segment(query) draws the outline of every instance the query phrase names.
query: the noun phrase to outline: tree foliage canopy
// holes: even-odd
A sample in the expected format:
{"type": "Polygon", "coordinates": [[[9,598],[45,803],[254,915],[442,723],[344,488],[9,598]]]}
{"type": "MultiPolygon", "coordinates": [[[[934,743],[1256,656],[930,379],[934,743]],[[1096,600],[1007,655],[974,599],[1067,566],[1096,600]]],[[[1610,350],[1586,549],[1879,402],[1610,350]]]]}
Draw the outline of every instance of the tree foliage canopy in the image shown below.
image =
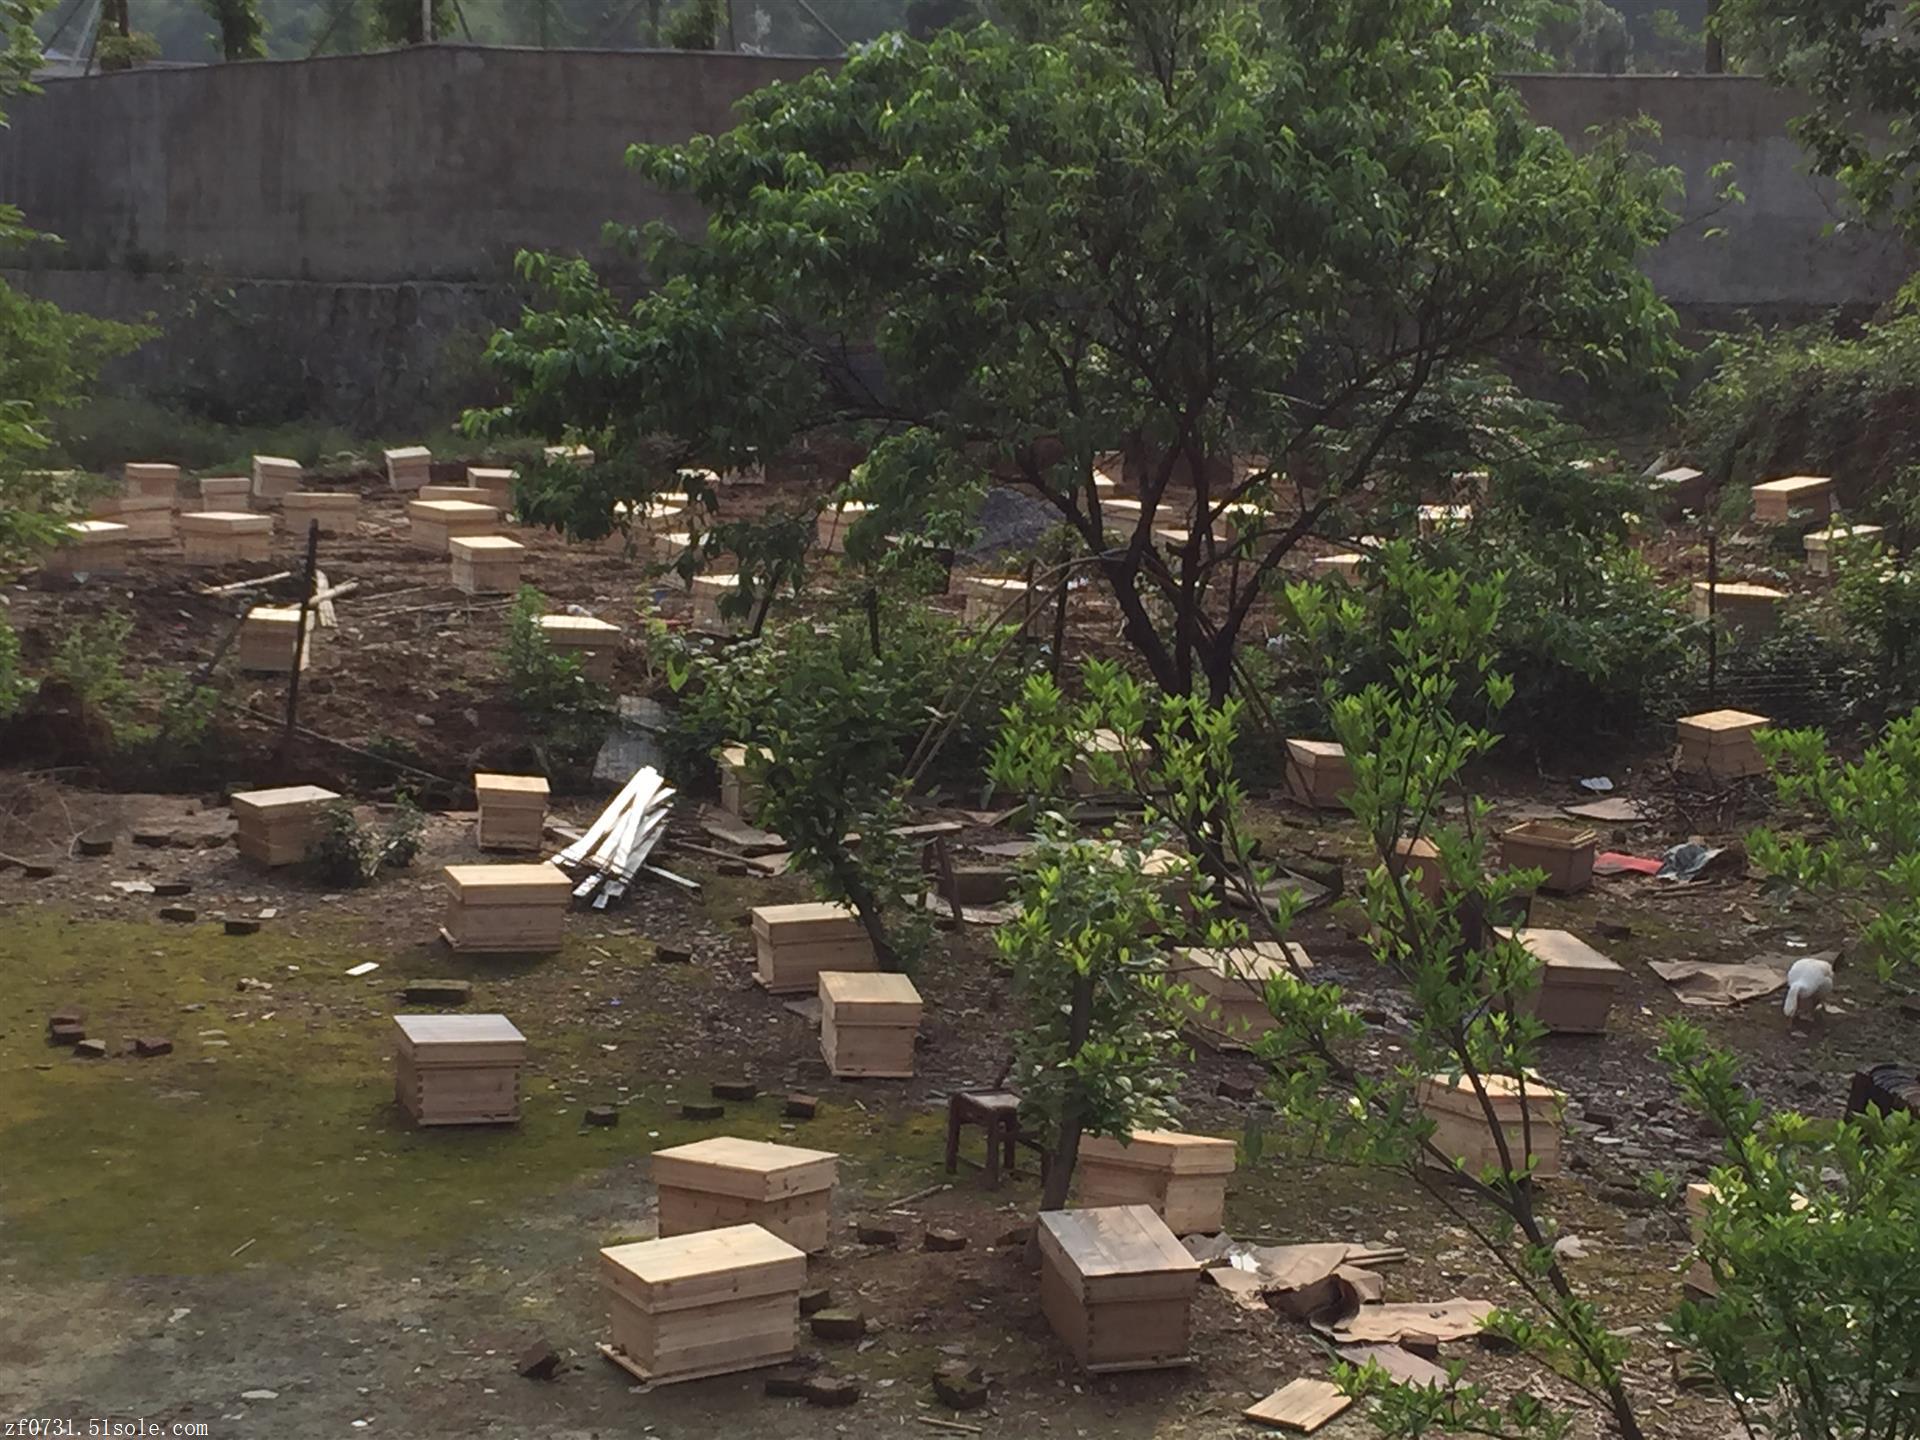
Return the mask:
{"type": "Polygon", "coordinates": [[[599,475],[583,525],[603,524],[610,475],[642,498],[688,460],[726,469],[826,432],[870,443],[869,484],[942,455],[941,479],[991,474],[1032,487],[1081,538],[1122,608],[1128,638],[1167,690],[1224,692],[1240,627],[1281,560],[1359,486],[1431,474],[1433,452],[1472,453],[1454,402],[1488,364],[1514,358],[1600,382],[1665,373],[1672,323],[1635,262],[1666,231],[1668,180],[1615,139],[1578,153],[1533,120],[1493,71],[1498,41],[1437,0],[1248,4],[1232,0],[1092,0],[1049,40],[1028,42],[990,26],[859,48],[843,68],[749,96],[732,133],[629,152],[640,176],[707,207],[707,231],[690,241],[662,227],[619,233],[646,261],[655,288],[629,306],[582,261],[526,254],[521,267],[547,298],[490,348],[514,398],[475,424],[581,436],[617,468],[599,475]],[[1091,482],[1097,457],[1123,447],[1136,458],[1142,513],[1115,526],[1091,482]],[[1260,505],[1288,490],[1288,519],[1214,538],[1227,504],[1260,505]],[[658,467],[621,461],[663,435],[675,445],[658,467]],[[1250,473],[1221,473],[1225,454],[1266,456],[1250,473]]]}

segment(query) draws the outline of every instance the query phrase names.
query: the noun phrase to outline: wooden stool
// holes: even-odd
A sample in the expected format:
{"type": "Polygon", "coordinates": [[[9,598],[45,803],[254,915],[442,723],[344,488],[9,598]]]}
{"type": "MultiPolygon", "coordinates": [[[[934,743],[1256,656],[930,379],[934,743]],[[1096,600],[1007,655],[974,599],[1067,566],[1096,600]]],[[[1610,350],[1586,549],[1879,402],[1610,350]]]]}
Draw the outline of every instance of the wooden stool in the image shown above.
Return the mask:
{"type": "Polygon", "coordinates": [[[1047,1166],[1046,1152],[1042,1146],[1023,1133],[1019,1119],[1020,1096],[1009,1092],[954,1092],[949,1098],[946,1156],[946,1173],[957,1173],[960,1160],[959,1152],[963,1127],[977,1123],[986,1133],[986,1161],[983,1168],[990,1188],[997,1188],[1001,1182],[1002,1166],[1010,1174],[1016,1173],[1016,1146],[1025,1145],[1036,1153],[1043,1180],[1047,1166]]]}

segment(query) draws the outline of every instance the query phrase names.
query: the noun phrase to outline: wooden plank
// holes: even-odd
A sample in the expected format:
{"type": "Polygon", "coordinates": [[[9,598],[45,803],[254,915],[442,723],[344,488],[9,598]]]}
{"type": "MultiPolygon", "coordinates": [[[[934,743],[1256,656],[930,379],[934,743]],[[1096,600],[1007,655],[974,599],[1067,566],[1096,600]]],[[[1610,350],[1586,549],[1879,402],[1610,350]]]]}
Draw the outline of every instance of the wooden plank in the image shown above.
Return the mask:
{"type": "Polygon", "coordinates": [[[1330,1382],[1301,1376],[1243,1412],[1244,1417],[1260,1424],[1310,1434],[1344,1411],[1352,1403],[1351,1398],[1330,1382]]]}

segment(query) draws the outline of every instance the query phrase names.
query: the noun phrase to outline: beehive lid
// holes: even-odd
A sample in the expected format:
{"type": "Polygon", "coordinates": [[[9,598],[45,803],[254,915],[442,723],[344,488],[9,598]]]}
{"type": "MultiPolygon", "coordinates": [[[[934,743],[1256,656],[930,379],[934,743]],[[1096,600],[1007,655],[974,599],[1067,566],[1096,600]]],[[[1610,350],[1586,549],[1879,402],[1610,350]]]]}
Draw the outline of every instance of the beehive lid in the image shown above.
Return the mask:
{"type": "Polygon", "coordinates": [[[543,455],[548,461],[571,461],[579,463],[593,463],[596,454],[588,447],[582,444],[549,446],[544,448],[543,455]]]}
{"type": "Polygon", "coordinates": [[[1597,839],[1596,832],[1590,828],[1551,820],[1529,820],[1509,828],[1503,834],[1503,838],[1522,840],[1538,847],[1568,850],[1579,850],[1594,845],[1597,839]]]}
{"type": "Polygon", "coordinates": [[[1039,1218],[1041,1247],[1082,1302],[1162,1298],[1190,1294],[1201,1266],[1153,1209],[1143,1205],[1042,1212],[1039,1218]]]}
{"type": "Polygon", "coordinates": [[[282,505],[290,508],[317,507],[357,508],[360,498],[355,492],[313,491],[292,491],[280,498],[282,505]]]}
{"type": "Polygon", "coordinates": [[[1751,488],[1755,494],[1772,494],[1792,496],[1831,486],[1831,477],[1801,476],[1792,476],[1755,485],[1751,488]]]}
{"type": "Polygon", "coordinates": [[[297,471],[302,468],[296,460],[286,457],[257,454],[251,457],[253,464],[258,467],[267,468],[289,469],[297,471]]]}
{"type": "Polygon", "coordinates": [[[477,794],[482,798],[510,804],[517,802],[527,804],[537,802],[544,804],[550,793],[549,782],[545,777],[476,773],[473,782],[477,794]]]}
{"type": "Polygon", "coordinates": [[[248,623],[256,623],[263,626],[281,626],[296,627],[300,621],[300,612],[299,608],[257,605],[248,610],[245,618],[248,623]]]}
{"type": "Polygon", "coordinates": [[[468,485],[423,485],[416,494],[416,498],[423,501],[464,501],[472,503],[490,505],[490,492],[483,487],[468,485]]]}
{"type": "Polygon", "coordinates": [[[1342,552],[1314,558],[1310,563],[1315,567],[1345,569],[1355,568],[1366,558],[1358,552],[1342,552]]]}
{"type": "Polygon", "coordinates": [[[1712,587],[1706,582],[1693,582],[1693,595],[1703,601],[1711,590],[1719,599],[1726,600],[1770,603],[1787,599],[1785,592],[1772,587],[1742,582],[1724,582],[1712,587]]]}
{"type": "Polygon", "coordinates": [[[445,882],[457,900],[466,905],[503,905],[524,904],[564,906],[570,900],[572,886],[567,876],[554,865],[536,863],[449,865],[442,870],[445,882]]]}
{"type": "Polygon", "coordinates": [[[756,935],[784,940],[837,939],[854,932],[864,935],[865,931],[853,911],[844,905],[830,902],[800,902],[791,904],[755,907],[751,912],[752,929],[756,935]]]}
{"type": "Polygon", "coordinates": [[[818,978],[819,992],[823,1007],[834,1012],[836,1024],[917,1024],[922,1012],[922,997],[907,976],[895,973],[869,972],[821,971],[818,978]]]}
{"type": "Polygon", "coordinates": [[[1135,1166],[1181,1175],[1231,1174],[1235,1165],[1235,1143],[1231,1140],[1164,1130],[1134,1130],[1128,1143],[1105,1137],[1089,1137],[1082,1141],[1081,1158],[1092,1156],[1110,1163],[1135,1166]]]}
{"type": "Polygon", "coordinates": [[[1624,974],[1623,968],[1567,930],[1535,927],[1505,929],[1496,927],[1496,933],[1503,938],[1516,940],[1553,971],[1585,972],[1588,979],[1619,977],[1624,974]]]}
{"type": "Polygon", "coordinates": [[[250,512],[219,511],[185,512],[179,516],[180,527],[187,531],[215,534],[234,534],[271,533],[274,527],[273,515],[250,512]]]}
{"type": "Polygon", "coordinates": [[[394,1017],[402,1051],[424,1064],[440,1063],[511,1062],[523,1059],[526,1047],[525,1036],[502,1014],[447,1014],[443,1015],[398,1015],[394,1017]]]}
{"type": "Polygon", "coordinates": [[[732,1301],[798,1292],[807,1277],[805,1253],[755,1223],[605,1248],[601,1249],[602,1270],[616,1287],[649,1313],[658,1314],[732,1301]]]}
{"type": "Polygon", "coordinates": [[[504,559],[522,553],[527,547],[507,536],[487,536],[452,537],[449,542],[451,553],[471,559],[504,559]]]}
{"type": "Polygon", "coordinates": [[[1654,479],[1667,484],[1686,484],[1703,477],[1704,472],[1688,466],[1680,466],[1659,473],[1654,479]]]}
{"type": "Polygon", "coordinates": [[[579,616],[563,614],[539,616],[539,626],[544,632],[572,637],[587,636],[601,637],[621,634],[620,626],[589,616],[579,616]]]}
{"type": "Polygon", "coordinates": [[[1709,739],[1745,735],[1758,728],[1770,723],[1767,717],[1732,709],[1722,709],[1681,718],[1677,723],[1679,733],[1682,738],[1702,738],[1709,739]]]}
{"type": "Polygon", "coordinates": [[[1803,538],[1803,548],[1811,552],[1823,552],[1836,542],[1871,539],[1884,533],[1883,527],[1872,525],[1836,525],[1823,530],[1809,532],[1803,538]]]}
{"type": "Polygon", "coordinates": [[[1344,747],[1338,742],[1324,740],[1290,739],[1286,742],[1290,752],[1295,758],[1310,759],[1345,759],[1344,747]]]}
{"type": "Polygon", "coordinates": [[[655,1152],[652,1159],[654,1184],[694,1189],[704,1193],[767,1201],[825,1190],[834,1184],[838,1157],[835,1153],[722,1135],[655,1152]]]}
{"type": "Polygon", "coordinates": [[[427,461],[431,461],[431,450],[426,446],[410,446],[384,450],[384,458],[389,463],[401,463],[427,461]]]}
{"type": "Polygon", "coordinates": [[[124,477],[128,482],[149,481],[167,481],[176,482],[180,479],[182,471],[180,466],[168,463],[132,462],[124,466],[124,477]]]}
{"type": "Polygon", "coordinates": [[[695,591],[707,590],[718,592],[736,590],[740,585],[740,577],[736,572],[727,574],[701,575],[693,576],[692,585],[695,591]]]}
{"type": "Polygon", "coordinates": [[[329,803],[342,798],[336,793],[318,786],[304,785],[233,793],[230,798],[230,807],[237,816],[244,815],[272,816],[329,803]]]}
{"type": "Polygon", "coordinates": [[[1121,736],[1114,730],[1101,728],[1094,730],[1085,738],[1080,747],[1082,752],[1088,754],[1122,754],[1125,750],[1125,744],[1121,736]]]}
{"type": "Polygon", "coordinates": [[[1266,980],[1275,976],[1294,973],[1288,962],[1289,955],[1300,970],[1312,969],[1312,962],[1303,946],[1292,942],[1258,941],[1236,946],[1217,948],[1183,948],[1175,951],[1176,967],[1204,970],[1226,981],[1243,981],[1252,986],[1263,986],[1266,980]]]}
{"type": "Polygon", "coordinates": [[[416,500],[408,502],[407,511],[410,519],[444,522],[485,520],[490,522],[497,518],[497,511],[489,505],[460,500],[416,500]]]}
{"type": "MultiPolygon", "coordinates": [[[[1504,1122],[1519,1122],[1524,1105],[1538,1119],[1543,1112],[1557,1114],[1564,1110],[1566,1096],[1535,1076],[1526,1081],[1523,1103],[1521,1083],[1513,1077],[1504,1075],[1482,1075],[1481,1081],[1497,1117],[1504,1122]]],[[[1426,1077],[1421,1086],[1423,1102],[1437,1101],[1440,1108],[1477,1117],[1481,1114],[1478,1098],[1468,1077],[1437,1074],[1426,1077]]]]}
{"type": "Polygon", "coordinates": [[[94,520],[68,522],[66,528],[72,544],[83,545],[109,543],[126,538],[130,526],[115,522],[94,520]]]}
{"type": "Polygon", "coordinates": [[[502,484],[512,483],[515,473],[512,469],[469,466],[466,471],[467,478],[474,484],[486,488],[492,488],[502,484]]]}
{"type": "Polygon", "coordinates": [[[1008,595],[1025,592],[1030,588],[1026,580],[1015,578],[982,576],[969,578],[966,583],[969,589],[993,595],[1008,595]]]}

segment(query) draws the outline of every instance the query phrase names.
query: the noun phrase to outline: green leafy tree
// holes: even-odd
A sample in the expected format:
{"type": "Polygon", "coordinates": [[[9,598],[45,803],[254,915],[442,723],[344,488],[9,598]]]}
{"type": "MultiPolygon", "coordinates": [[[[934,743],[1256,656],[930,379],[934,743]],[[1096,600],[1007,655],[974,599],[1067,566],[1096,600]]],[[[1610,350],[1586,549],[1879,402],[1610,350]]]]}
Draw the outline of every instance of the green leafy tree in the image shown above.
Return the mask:
{"type": "Polygon", "coordinates": [[[710,221],[693,242],[662,227],[614,232],[645,259],[655,286],[628,304],[581,262],[523,254],[520,270],[546,297],[489,348],[514,394],[506,407],[472,417],[473,427],[579,434],[603,457],[668,442],[656,472],[687,462],[729,468],[831,436],[866,445],[869,484],[899,494],[901,471],[941,485],[993,476],[1031,488],[1078,534],[1121,614],[1125,638],[1166,693],[1227,696],[1244,627],[1286,558],[1363,486],[1410,488],[1429,480],[1422,422],[1435,401],[1522,349],[1601,384],[1668,374],[1672,319],[1636,266],[1640,251],[1666,233],[1669,181],[1615,137],[1574,150],[1534,120],[1494,72],[1501,42],[1464,7],[1415,0],[1092,2],[1032,42],[990,25],[859,48],[842,67],[748,97],[735,131],[677,146],[635,146],[629,161],[646,183],[699,201],[710,221]],[[1096,460],[1120,448],[1129,454],[1143,514],[1118,525],[1092,485],[1096,460]],[[1272,519],[1214,538],[1226,506],[1279,497],[1272,519]],[[1220,463],[1227,454],[1265,457],[1246,472],[1220,463]]]}
{"type": "Polygon", "coordinates": [[[219,29],[210,39],[215,51],[227,62],[265,58],[267,51],[265,36],[265,23],[258,0],[201,0],[202,6],[219,29]]]}
{"type": "Polygon", "coordinates": [[[1164,1128],[1176,1118],[1182,1058],[1191,1056],[1180,1040],[1180,1025],[1191,1016],[1191,998],[1169,978],[1162,938],[1182,924],[1167,887],[1181,877],[1148,865],[1159,849],[1154,835],[1132,843],[1078,837],[1057,816],[1044,828],[1042,843],[1023,864],[1022,914],[995,931],[996,948],[1011,968],[1026,1021],[1014,1034],[1013,1084],[1051,1142],[1041,1210],[1065,1208],[1083,1136],[1126,1138],[1134,1128],[1164,1128]]]}
{"type": "Polygon", "coordinates": [[[1825,735],[1816,729],[1761,732],[1760,744],[1772,767],[1781,805],[1810,816],[1816,828],[1806,835],[1763,829],[1748,837],[1753,859],[1781,881],[1815,892],[1841,912],[1858,932],[1861,953],[1876,964],[1883,979],[1920,964],[1920,710],[1894,721],[1856,763],[1840,763],[1828,751],[1825,735]]]}
{"type": "Polygon", "coordinates": [[[426,43],[450,33],[455,23],[454,0],[431,0],[430,14],[423,15],[421,0],[367,0],[370,7],[371,33],[376,42],[391,45],[413,45],[426,43]]]}
{"type": "Polygon", "coordinates": [[[686,4],[673,15],[664,28],[663,38],[669,48],[686,50],[712,50],[718,48],[723,40],[727,18],[724,0],[689,0],[686,4]]]}
{"type": "Polygon", "coordinates": [[[1909,1113],[1882,1114],[1876,1106],[1836,1123],[1811,1121],[1795,1113],[1769,1115],[1739,1084],[1733,1057],[1708,1045],[1697,1026],[1673,1020],[1659,1052],[1687,1097],[1726,1137],[1724,1163],[1715,1170],[1698,1248],[1719,1292],[1712,1301],[1684,1303],[1672,1321],[1675,1337],[1699,1355],[1737,1410],[1744,1433],[1757,1440],[1911,1440],[1920,1430],[1920,1269],[1920,1123],[1909,1113]]]}

